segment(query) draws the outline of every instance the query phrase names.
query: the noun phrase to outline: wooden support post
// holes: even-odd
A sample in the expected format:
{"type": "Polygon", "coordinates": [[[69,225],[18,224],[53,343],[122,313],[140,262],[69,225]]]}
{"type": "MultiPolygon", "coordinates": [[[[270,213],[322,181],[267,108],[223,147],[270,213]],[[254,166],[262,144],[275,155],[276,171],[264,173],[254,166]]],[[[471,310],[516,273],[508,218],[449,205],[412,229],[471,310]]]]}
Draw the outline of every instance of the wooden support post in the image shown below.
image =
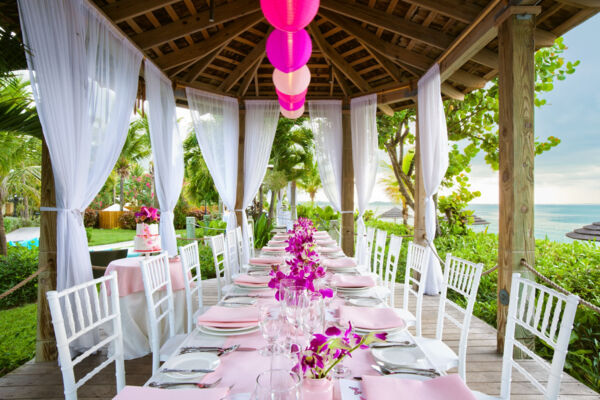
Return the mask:
{"type": "MultiPolygon", "coordinates": [[[[417,118],[416,124],[415,147],[415,153],[414,157],[415,167],[415,181],[414,188],[415,186],[414,203],[415,206],[414,211],[414,243],[425,246],[426,244],[425,204],[426,195],[422,175],[422,168],[420,158],[420,138],[418,118],[417,118]]],[[[414,106],[417,112],[418,110],[417,105],[414,106]]]]}
{"type": "MultiPolygon", "coordinates": [[[[513,14],[504,20],[499,27],[499,198],[498,300],[497,319],[497,351],[503,352],[511,280],[513,271],[525,272],[520,264],[520,259],[524,259],[533,266],[535,249],[534,230],[534,86],[535,79],[534,58],[534,40],[535,16],[528,14],[513,14]]],[[[516,338],[522,341],[528,336],[525,332],[516,330],[516,338]]]]}
{"type": "MultiPolygon", "coordinates": [[[[343,142],[342,157],[342,194],[341,205],[343,211],[354,211],[354,175],[352,155],[352,145],[351,122],[350,110],[343,110],[342,115],[343,142]]],[[[345,254],[350,257],[354,256],[354,213],[342,213],[342,224],[341,228],[342,240],[342,248],[345,254]]]]}
{"type": "MultiPolygon", "coordinates": [[[[46,296],[46,291],[56,290],[56,251],[57,247],[56,240],[56,211],[41,211],[40,223],[39,254],[38,270],[43,270],[38,277],[37,323],[36,346],[36,362],[52,361],[57,359],[56,341],[46,296]]],[[[48,149],[44,139],[42,139],[41,182],[41,197],[40,202],[41,206],[50,207],[56,207],[55,189],[52,166],[48,149]]]]}
{"type": "Polygon", "coordinates": [[[240,109],[239,114],[239,131],[238,154],[237,183],[236,204],[235,204],[237,223],[240,227],[243,221],[242,215],[246,211],[242,210],[243,205],[244,185],[244,159],[245,137],[245,110],[240,109]]]}

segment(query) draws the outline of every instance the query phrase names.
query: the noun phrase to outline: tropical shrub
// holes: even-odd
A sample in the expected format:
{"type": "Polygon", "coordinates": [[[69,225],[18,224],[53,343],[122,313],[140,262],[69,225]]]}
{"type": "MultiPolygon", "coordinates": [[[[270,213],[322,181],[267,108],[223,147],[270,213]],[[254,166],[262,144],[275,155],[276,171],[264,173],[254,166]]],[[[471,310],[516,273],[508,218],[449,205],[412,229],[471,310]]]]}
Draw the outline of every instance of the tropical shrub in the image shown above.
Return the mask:
{"type": "Polygon", "coordinates": [[[23,227],[38,226],[39,224],[39,220],[5,216],[4,221],[5,232],[7,233],[23,227]]]}
{"type": "Polygon", "coordinates": [[[122,215],[119,218],[119,224],[120,228],[125,229],[132,229],[130,230],[136,229],[135,213],[132,211],[124,211],[122,215]]]}
{"type": "Polygon", "coordinates": [[[84,213],[84,225],[85,227],[94,228],[98,228],[99,226],[99,214],[97,210],[94,210],[90,208],[87,208],[84,213]]]}
{"type": "MultiPolygon", "coordinates": [[[[4,292],[20,282],[36,271],[38,267],[38,248],[29,249],[24,246],[16,245],[18,246],[9,246],[7,252],[7,256],[0,256],[0,293],[4,292]]],[[[35,279],[24,286],[1,300],[0,301],[0,309],[5,309],[36,301],[37,297],[37,279],[35,279]]]]}
{"type": "Polygon", "coordinates": [[[316,206],[309,204],[298,204],[297,207],[297,214],[299,218],[308,218],[312,220],[316,228],[320,230],[324,230],[329,231],[331,228],[331,221],[338,221],[340,217],[340,213],[335,211],[331,206],[322,207],[316,206]]]}
{"type": "Polygon", "coordinates": [[[254,225],[254,244],[255,248],[259,249],[266,246],[271,237],[271,231],[273,227],[272,221],[267,218],[266,214],[262,213],[254,225]]]}

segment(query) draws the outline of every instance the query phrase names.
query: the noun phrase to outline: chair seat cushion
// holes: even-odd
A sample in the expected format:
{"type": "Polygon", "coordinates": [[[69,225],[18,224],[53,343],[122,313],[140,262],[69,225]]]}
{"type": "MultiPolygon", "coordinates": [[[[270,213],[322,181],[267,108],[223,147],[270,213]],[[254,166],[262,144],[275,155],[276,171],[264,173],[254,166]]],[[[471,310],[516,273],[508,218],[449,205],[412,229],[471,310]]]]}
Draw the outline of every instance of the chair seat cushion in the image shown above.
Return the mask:
{"type": "Polygon", "coordinates": [[[451,348],[442,341],[433,338],[415,337],[415,341],[424,352],[431,362],[441,371],[446,371],[458,366],[459,357],[451,348]]]}
{"type": "Polygon", "coordinates": [[[187,336],[186,334],[178,334],[180,335],[175,335],[169,338],[162,346],[160,350],[160,361],[166,361],[179,347],[183,341],[187,336]]]}

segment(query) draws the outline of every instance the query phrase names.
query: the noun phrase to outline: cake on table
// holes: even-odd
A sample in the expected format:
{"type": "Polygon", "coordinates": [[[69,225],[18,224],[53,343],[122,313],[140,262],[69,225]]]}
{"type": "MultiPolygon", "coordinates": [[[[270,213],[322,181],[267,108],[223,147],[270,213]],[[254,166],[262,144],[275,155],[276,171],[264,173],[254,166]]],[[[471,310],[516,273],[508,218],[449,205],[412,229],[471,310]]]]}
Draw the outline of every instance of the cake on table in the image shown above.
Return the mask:
{"type": "Polygon", "coordinates": [[[144,253],[157,252],[161,252],[161,239],[159,233],[159,227],[158,223],[160,219],[157,209],[143,206],[135,215],[136,221],[136,235],[134,239],[134,251],[144,253]]]}

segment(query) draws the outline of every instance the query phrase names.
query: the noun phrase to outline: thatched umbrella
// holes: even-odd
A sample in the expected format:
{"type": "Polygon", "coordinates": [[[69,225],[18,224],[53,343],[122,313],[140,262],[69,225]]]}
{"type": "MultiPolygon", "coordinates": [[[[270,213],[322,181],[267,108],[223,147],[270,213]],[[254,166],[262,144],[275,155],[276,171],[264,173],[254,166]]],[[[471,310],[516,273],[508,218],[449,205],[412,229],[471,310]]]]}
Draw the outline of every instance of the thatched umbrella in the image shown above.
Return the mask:
{"type": "Polygon", "coordinates": [[[486,220],[476,215],[473,215],[473,223],[470,225],[489,225],[490,223],[486,220]]]}
{"type": "Polygon", "coordinates": [[[573,231],[566,234],[567,237],[578,240],[582,240],[595,241],[600,242],[600,222],[595,222],[590,225],[587,225],[582,228],[576,229],[573,231]]]}
{"type": "Polygon", "coordinates": [[[403,216],[402,210],[397,207],[392,207],[392,208],[381,214],[378,218],[394,219],[394,223],[396,223],[396,219],[404,217],[403,216]]]}

